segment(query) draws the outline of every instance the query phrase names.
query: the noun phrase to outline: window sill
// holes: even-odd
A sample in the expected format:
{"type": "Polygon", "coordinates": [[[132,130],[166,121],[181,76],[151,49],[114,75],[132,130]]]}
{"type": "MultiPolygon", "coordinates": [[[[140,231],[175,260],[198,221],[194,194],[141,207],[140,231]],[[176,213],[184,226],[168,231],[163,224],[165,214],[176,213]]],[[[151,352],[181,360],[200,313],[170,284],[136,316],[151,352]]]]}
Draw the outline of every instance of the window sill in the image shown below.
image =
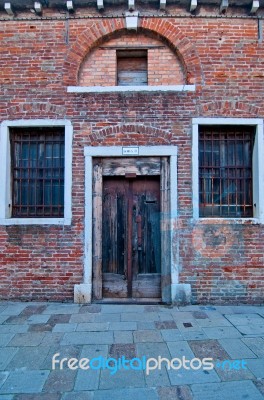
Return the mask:
{"type": "Polygon", "coordinates": [[[194,92],[195,90],[195,85],[160,85],[158,86],[91,86],[87,87],[83,86],[71,86],[67,87],[67,92],[70,93],[110,93],[133,92],[189,92],[187,91],[194,92]]]}
{"type": "Polygon", "coordinates": [[[0,225],[50,225],[71,225],[71,218],[1,218],[0,221],[0,225]]]}
{"type": "Polygon", "coordinates": [[[218,224],[223,224],[227,225],[236,224],[241,224],[250,225],[263,224],[264,222],[264,221],[258,218],[216,218],[218,217],[212,218],[206,218],[202,217],[204,218],[195,218],[194,217],[193,222],[201,224],[208,224],[206,225],[213,224],[211,225],[218,224]]]}

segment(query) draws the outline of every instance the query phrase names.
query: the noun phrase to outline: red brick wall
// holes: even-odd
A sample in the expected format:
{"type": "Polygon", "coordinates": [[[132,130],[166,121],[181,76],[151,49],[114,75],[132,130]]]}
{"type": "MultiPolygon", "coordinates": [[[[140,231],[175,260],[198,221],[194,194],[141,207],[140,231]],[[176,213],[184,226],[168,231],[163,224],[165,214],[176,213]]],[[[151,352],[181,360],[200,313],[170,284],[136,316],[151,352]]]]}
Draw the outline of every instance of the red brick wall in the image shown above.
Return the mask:
{"type": "MultiPolygon", "coordinates": [[[[73,300],[73,284],[82,282],[84,238],[84,162],[83,147],[89,145],[139,145],[170,144],[177,145],[179,150],[178,173],[178,237],[180,281],[192,284],[193,302],[241,302],[258,303],[263,301],[263,246],[264,226],[250,224],[192,223],[191,151],[191,118],[196,117],[239,117],[264,118],[263,62],[264,58],[263,44],[258,42],[257,21],[253,19],[169,18],[141,18],[139,34],[169,45],[172,53],[176,51],[188,83],[196,83],[196,92],[166,93],[106,94],[69,94],[66,90],[67,85],[78,85],[78,71],[81,77],[88,63],[82,63],[89,51],[108,40],[116,40],[115,31],[119,34],[125,33],[124,18],[116,19],[70,20],[68,28],[66,21],[0,21],[1,62],[0,79],[1,86],[0,119],[43,118],[66,118],[72,121],[74,129],[73,162],[73,226],[20,226],[0,227],[0,298],[26,299],[73,300]]],[[[160,77],[165,75],[164,63],[160,63],[160,77]]]]}

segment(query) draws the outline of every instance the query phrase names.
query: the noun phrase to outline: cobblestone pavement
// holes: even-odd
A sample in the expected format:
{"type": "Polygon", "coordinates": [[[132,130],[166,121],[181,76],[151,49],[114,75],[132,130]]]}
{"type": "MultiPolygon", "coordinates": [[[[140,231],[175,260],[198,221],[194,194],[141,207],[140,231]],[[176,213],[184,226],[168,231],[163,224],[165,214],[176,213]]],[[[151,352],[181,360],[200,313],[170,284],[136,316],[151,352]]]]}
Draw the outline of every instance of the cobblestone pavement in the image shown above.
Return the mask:
{"type": "Polygon", "coordinates": [[[175,307],[156,305],[85,305],[50,303],[32,303],[0,302],[0,400],[142,400],[233,400],[264,400],[264,306],[197,306],[175,307]],[[205,358],[212,358],[214,366],[212,369],[205,369],[205,358]],[[158,361],[158,356],[168,360],[160,360],[161,368],[153,370],[158,361]],[[52,368],[52,357],[57,353],[57,362],[52,368]],[[145,364],[153,368],[147,375],[145,364]],[[65,358],[61,370],[59,363],[65,358]],[[152,357],[153,361],[145,361],[152,357]]]}

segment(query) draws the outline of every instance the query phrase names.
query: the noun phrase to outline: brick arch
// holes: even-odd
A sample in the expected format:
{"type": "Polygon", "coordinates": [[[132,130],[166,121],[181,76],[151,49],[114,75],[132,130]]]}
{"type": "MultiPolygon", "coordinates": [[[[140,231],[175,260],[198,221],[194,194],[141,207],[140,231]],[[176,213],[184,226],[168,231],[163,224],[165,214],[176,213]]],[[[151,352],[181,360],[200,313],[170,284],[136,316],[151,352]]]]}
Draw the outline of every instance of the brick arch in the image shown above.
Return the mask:
{"type": "MultiPolygon", "coordinates": [[[[66,86],[76,85],[78,78],[78,72],[81,64],[87,54],[95,47],[102,42],[110,38],[117,33],[127,32],[124,18],[117,18],[113,19],[104,19],[96,21],[81,34],[80,34],[75,42],[68,51],[64,64],[63,73],[63,79],[66,86]]],[[[168,43],[172,47],[179,57],[184,67],[187,79],[187,83],[202,83],[202,70],[200,60],[192,43],[181,31],[179,27],[175,26],[171,22],[154,18],[142,18],[140,21],[140,28],[142,32],[155,34],[168,43]]]]}
{"type": "Polygon", "coordinates": [[[28,118],[37,117],[35,118],[51,116],[56,117],[65,117],[66,113],[66,108],[63,106],[57,105],[47,102],[40,102],[38,103],[34,102],[29,103],[24,103],[17,105],[12,106],[7,109],[8,116],[13,117],[30,117],[28,118]]]}
{"type": "Polygon", "coordinates": [[[90,136],[91,143],[95,146],[103,145],[108,146],[112,145],[118,146],[127,145],[131,145],[131,143],[138,146],[143,145],[167,145],[171,143],[172,137],[172,133],[168,131],[149,126],[136,124],[123,124],[119,125],[115,125],[109,126],[98,131],[92,133],[90,136]]]}
{"type": "Polygon", "coordinates": [[[251,117],[260,117],[263,115],[263,111],[260,107],[249,104],[241,101],[229,100],[223,100],[219,101],[214,101],[203,104],[199,106],[199,115],[206,116],[215,117],[224,116],[228,117],[232,116],[251,117]]]}

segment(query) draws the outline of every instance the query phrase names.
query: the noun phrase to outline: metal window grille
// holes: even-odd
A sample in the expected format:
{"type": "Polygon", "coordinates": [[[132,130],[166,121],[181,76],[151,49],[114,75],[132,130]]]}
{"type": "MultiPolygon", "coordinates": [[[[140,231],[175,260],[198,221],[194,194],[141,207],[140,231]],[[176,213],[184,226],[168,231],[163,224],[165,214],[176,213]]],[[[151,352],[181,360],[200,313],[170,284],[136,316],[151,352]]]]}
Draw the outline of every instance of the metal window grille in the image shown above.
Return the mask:
{"type": "Polygon", "coordinates": [[[63,217],[64,213],[64,128],[33,128],[12,128],[10,129],[12,185],[12,217],[40,218],[51,217],[63,217]]]}
{"type": "Polygon", "coordinates": [[[199,209],[200,217],[253,217],[252,172],[252,157],[255,134],[255,128],[248,126],[235,127],[233,126],[201,126],[199,129],[199,209]]]}

